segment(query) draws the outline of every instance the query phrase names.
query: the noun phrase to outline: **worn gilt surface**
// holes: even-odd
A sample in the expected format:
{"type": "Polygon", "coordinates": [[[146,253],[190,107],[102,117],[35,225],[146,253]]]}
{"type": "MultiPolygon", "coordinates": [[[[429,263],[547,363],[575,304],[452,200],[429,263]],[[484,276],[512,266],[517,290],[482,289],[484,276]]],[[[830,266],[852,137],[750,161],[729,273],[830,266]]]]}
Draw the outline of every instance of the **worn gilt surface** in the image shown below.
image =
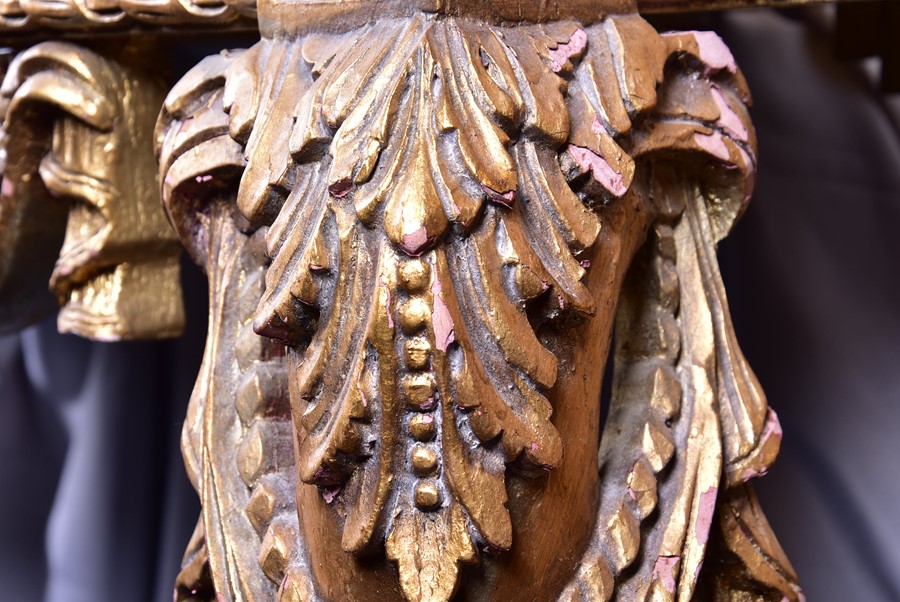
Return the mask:
{"type": "Polygon", "coordinates": [[[178,600],[389,601],[803,600],[796,576],[767,524],[749,482],[767,471],[779,449],[781,429],[735,339],[715,248],[751,198],[756,161],[747,87],[723,41],[709,32],[656,33],[630,0],[356,0],[352,2],[177,2],[46,3],[22,0],[0,6],[0,27],[84,29],[231,21],[258,15],[261,42],[204,59],[164,96],[165,86],[145,60],[150,47],[44,42],[7,59],[0,94],[0,311],[0,325],[11,329],[35,320],[58,303],[60,329],[103,340],[173,335],[183,321],[178,280],[179,241],[208,276],[210,314],[205,354],[181,439],[187,470],[204,506],[175,588],[178,600]],[[611,394],[601,393],[609,358],[611,394]]]}
{"type": "Polygon", "coordinates": [[[622,1],[554,7],[528,2],[461,2],[428,6],[399,2],[260,6],[261,43],[208,58],[185,76],[166,99],[157,134],[164,203],[181,238],[210,278],[211,321],[207,352],[184,430],[185,461],[205,508],[178,584],[181,599],[217,593],[227,599],[340,600],[505,600],[528,595],[535,600],[800,600],[795,576],[768,527],[747,481],[764,473],[778,451],[781,430],[735,340],[714,250],[749,200],[755,168],[755,142],[746,109],[750,96],[729,52],[713,33],[658,34],[622,1]],[[616,337],[612,400],[600,434],[602,375],[613,330],[616,337]]]}
{"type": "Polygon", "coordinates": [[[179,275],[180,246],[160,207],[154,156],[149,142],[165,90],[161,81],[140,68],[135,59],[152,48],[139,43],[120,51],[114,59],[65,42],[44,42],[19,53],[9,63],[0,91],[0,174],[0,239],[4,250],[0,263],[0,329],[22,326],[42,316],[60,303],[59,330],[101,340],[168,337],[180,333],[184,322],[179,275]]]}

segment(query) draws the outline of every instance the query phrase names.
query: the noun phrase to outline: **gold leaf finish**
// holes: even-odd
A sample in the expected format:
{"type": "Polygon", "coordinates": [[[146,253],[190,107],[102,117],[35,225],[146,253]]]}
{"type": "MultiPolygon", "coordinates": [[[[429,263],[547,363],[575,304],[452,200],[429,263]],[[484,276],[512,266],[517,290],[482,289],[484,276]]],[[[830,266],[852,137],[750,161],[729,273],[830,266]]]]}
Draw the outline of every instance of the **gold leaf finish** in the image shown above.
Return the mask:
{"type": "MultiPolygon", "coordinates": [[[[164,93],[161,82],[139,65],[139,48],[127,48],[118,62],[71,44],[46,41],[15,56],[0,87],[0,115],[2,119],[2,190],[0,194],[0,236],[13,252],[7,261],[27,264],[32,271],[33,287],[46,286],[47,279],[62,308],[58,318],[59,330],[101,340],[173,337],[181,332],[184,319],[181,297],[178,242],[159,205],[155,159],[148,143],[164,93]],[[41,271],[52,252],[59,251],[51,274],[41,271]],[[40,263],[34,266],[29,258],[33,250],[40,263]]],[[[9,298],[22,293],[20,269],[5,263],[0,281],[3,308],[9,308],[9,298]]]]}
{"type": "Polygon", "coordinates": [[[579,1],[562,9],[524,0],[419,4],[396,0],[372,21],[369,3],[310,5],[309,12],[271,1],[260,6],[262,40],[252,48],[207,58],[176,85],[166,101],[156,134],[165,209],[185,244],[210,277],[212,310],[207,354],[184,430],[185,461],[204,502],[205,547],[216,592],[228,599],[447,601],[453,599],[512,599],[529,579],[530,595],[539,600],[688,600],[705,590],[735,601],[755,583],[794,601],[802,595],[745,482],[765,472],[777,452],[781,432],[736,342],[715,257],[715,244],[727,233],[749,200],[756,160],[746,84],[719,38],[698,32],[659,35],[625,3],[607,3],[589,19],[579,1]],[[600,386],[615,321],[613,400],[600,437],[600,386]],[[727,550],[727,562],[705,562],[711,550],[727,550]],[[515,23],[503,15],[521,8],[515,23]]]}

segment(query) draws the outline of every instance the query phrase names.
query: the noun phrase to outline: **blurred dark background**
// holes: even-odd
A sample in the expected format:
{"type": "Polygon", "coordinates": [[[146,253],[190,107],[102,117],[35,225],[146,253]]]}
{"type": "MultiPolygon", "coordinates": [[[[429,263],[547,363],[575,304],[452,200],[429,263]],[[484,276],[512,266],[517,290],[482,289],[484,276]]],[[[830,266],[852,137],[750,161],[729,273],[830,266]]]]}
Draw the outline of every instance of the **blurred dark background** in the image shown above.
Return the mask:
{"type": "MultiPolygon", "coordinates": [[[[807,23],[768,12],[724,17],[715,26],[732,49],[749,82],[754,98],[753,116],[758,135],[760,163],[757,189],[746,216],[720,247],[720,259],[739,341],[781,420],[785,435],[781,454],[770,474],[756,482],[763,507],[799,575],[810,602],[892,602],[900,600],[900,311],[900,141],[896,120],[898,95],[886,96],[874,92],[877,79],[859,63],[835,61],[835,41],[807,23]]],[[[893,43],[900,49],[900,31],[895,31],[893,43]]]]}
{"type": "MultiPolygon", "coordinates": [[[[760,160],[757,191],[746,216],[719,250],[738,337],[783,424],[785,436],[779,461],[756,485],[765,511],[797,571],[810,602],[900,602],[900,210],[900,137],[895,118],[900,101],[877,91],[877,64],[837,60],[827,12],[749,10],[720,14],[652,19],[659,29],[712,29],[729,44],[753,91],[760,160]]],[[[206,278],[186,260],[183,269],[189,329],[184,337],[173,341],[105,344],[57,334],[53,318],[0,342],[0,599],[11,602],[169,601],[180,559],[199,512],[197,498],[186,479],[179,450],[181,424],[200,361],[206,330],[206,278]]],[[[224,44],[200,37],[165,43],[174,78],[224,44]]],[[[226,41],[226,47],[247,47],[255,41],[249,36],[226,41]]]]}

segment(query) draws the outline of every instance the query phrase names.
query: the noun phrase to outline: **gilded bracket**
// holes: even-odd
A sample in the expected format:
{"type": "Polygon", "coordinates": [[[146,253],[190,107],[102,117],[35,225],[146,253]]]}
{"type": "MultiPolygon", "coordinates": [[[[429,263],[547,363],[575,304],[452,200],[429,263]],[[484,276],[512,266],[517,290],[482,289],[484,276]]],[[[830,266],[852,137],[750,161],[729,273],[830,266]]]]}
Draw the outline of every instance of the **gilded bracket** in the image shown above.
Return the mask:
{"type": "Polygon", "coordinates": [[[128,51],[116,62],[93,51],[67,43],[45,42],[18,54],[10,64],[0,88],[0,140],[2,183],[0,190],[0,236],[6,249],[0,267],[0,291],[3,328],[31,322],[50,307],[46,300],[47,280],[62,309],[58,318],[59,330],[101,340],[171,337],[180,333],[184,322],[179,275],[180,246],[159,205],[155,160],[149,141],[165,90],[164,82],[130,64],[128,51]]]}

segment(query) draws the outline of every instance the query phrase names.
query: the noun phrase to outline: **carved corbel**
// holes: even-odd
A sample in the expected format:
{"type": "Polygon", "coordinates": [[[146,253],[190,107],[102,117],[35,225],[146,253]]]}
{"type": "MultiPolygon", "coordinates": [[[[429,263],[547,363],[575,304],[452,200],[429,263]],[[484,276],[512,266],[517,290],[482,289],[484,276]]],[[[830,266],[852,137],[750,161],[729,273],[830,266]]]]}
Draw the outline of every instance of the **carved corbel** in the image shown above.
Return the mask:
{"type": "Polygon", "coordinates": [[[0,270],[0,290],[3,327],[22,326],[49,309],[46,282],[61,307],[58,319],[59,330],[101,340],[168,337],[180,334],[184,321],[179,274],[180,246],[160,206],[151,136],[164,93],[163,81],[135,67],[127,49],[118,62],[66,42],[44,42],[17,55],[6,72],[0,92],[2,155],[0,197],[0,238],[5,248],[0,270]]]}
{"type": "Polygon", "coordinates": [[[755,141],[745,106],[750,96],[727,48],[713,35],[694,32],[659,35],[625,2],[578,2],[552,9],[539,2],[395,2],[259,4],[262,41],[251,49],[207,58],[172,89],[156,131],[164,202],[179,236],[210,278],[211,333],[183,435],[183,454],[204,509],[179,582],[180,599],[214,592],[226,599],[381,600],[517,599],[526,584],[532,600],[688,600],[701,591],[721,599],[800,600],[795,575],[771,534],[746,481],[765,472],[777,452],[781,430],[734,339],[714,248],[749,200],[755,166],[755,141]],[[614,393],[602,435],[600,392],[615,321],[614,393]]]}

